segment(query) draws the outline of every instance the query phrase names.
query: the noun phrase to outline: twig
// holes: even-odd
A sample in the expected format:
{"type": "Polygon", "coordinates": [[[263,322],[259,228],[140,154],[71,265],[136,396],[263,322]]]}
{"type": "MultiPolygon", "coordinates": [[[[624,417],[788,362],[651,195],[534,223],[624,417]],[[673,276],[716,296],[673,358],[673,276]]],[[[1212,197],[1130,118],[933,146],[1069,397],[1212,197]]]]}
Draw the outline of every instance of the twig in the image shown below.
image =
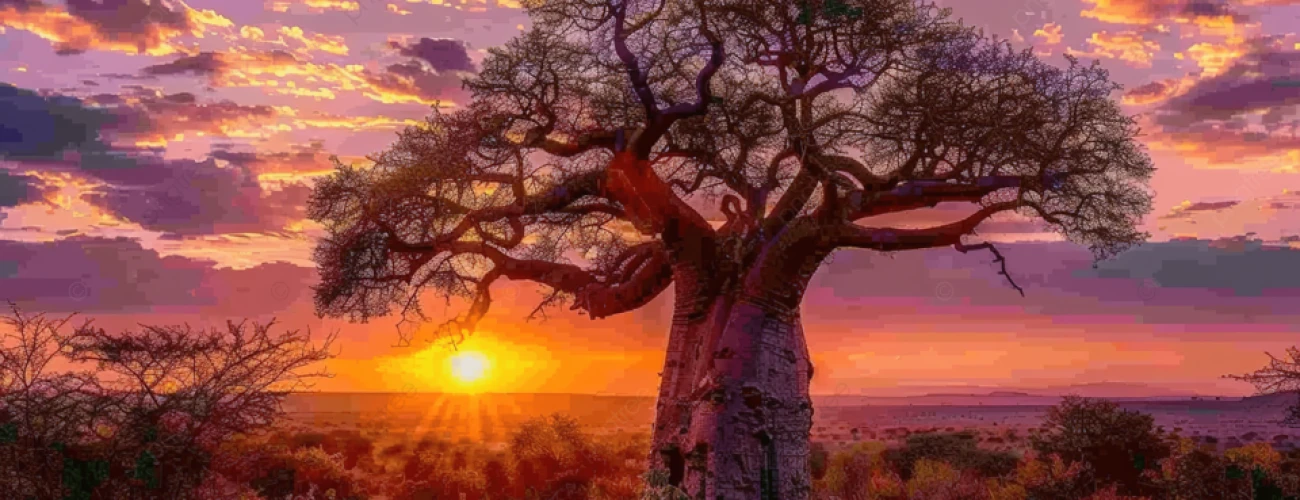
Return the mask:
{"type": "Polygon", "coordinates": [[[1000,274],[1006,277],[1008,283],[1020,293],[1023,298],[1025,296],[1025,292],[1020,286],[1016,284],[1007,270],[1006,261],[1002,254],[994,247],[992,243],[986,242],[970,245],[966,245],[959,241],[953,245],[955,249],[963,253],[967,253],[971,251],[988,249],[995,257],[993,262],[1000,264],[1000,274]]]}

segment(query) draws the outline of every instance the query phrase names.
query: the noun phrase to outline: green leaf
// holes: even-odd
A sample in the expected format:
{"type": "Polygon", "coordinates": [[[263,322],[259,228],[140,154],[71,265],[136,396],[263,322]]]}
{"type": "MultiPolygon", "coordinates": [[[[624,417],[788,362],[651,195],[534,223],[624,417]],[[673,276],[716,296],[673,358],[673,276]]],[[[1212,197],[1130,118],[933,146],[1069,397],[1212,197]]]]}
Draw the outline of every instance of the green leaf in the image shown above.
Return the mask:
{"type": "Polygon", "coordinates": [[[137,458],[133,473],[133,477],[144,482],[148,488],[153,489],[158,487],[158,479],[156,476],[156,468],[159,462],[154,455],[148,450],[144,450],[137,458]]]}
{"type": "Polygon", "coordinates": [[[89,500],[96,488],[108,478],[109,472],[109,463],[104,460],[80,460],[66,457],[63,464],[62,477],[63,486],[68,490],[63,500],[89,500]]]}
{"type": "Polygon", "coordinates": [[[0,425],[0,444],[16,443],[18,436],[18,429],[16,421],[0,425]]]}
{"type": "Polygon", "coordinates": [[[799,12],[795,21],[801,24],[808,25],[812,25],[812,14],[811,9],[807,2],[805,1],[800,2],[799,12]]]}

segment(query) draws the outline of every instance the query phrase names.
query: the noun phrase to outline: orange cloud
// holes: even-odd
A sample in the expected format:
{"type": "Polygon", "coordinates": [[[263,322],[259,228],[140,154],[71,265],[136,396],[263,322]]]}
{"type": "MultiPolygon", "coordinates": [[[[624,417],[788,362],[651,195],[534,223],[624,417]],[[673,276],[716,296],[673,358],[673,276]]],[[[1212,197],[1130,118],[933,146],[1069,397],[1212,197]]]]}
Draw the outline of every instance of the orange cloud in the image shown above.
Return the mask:
{"type": "Polygon", "coordinates": [[[337,55],[346,55],[350,52],[342,36],[334,36],[315,33],[308,35],[299,27],[293,26],[286,26],[280,28],[277,32],[281,35],[297,41],[303,45],[303,47],[300,52],[320,51],[337,55]]]}
{"type": "Polygon", "coordinates": [[[262,41],[265,37],[265,32],[259,28],[251,26],[245,26],[240,28],[240,36],[246,39],[256,41],[262,41]]]}
{"type": "Polygon", "coordinates": [[[93,49],[158,56],[180,53],[193,53],[197,51],[193,44],[186,45],[175,39],[187,36],[201,38],[213,28],[232,28],[234,23],[212,10],[194,10],[180,2],[175,10],[165,3],[127,2],[119,11],[119,16],[111,18],[91,18],[75,14],[61,7],[37,3],[26,4],[21,7],[9,4],[0,9],[0,26],[27,31],[52,43],[58,52],[64,54],[78,53],[93,49]]]}
{"type": "MultiPolygon", "coordinates": [[[[1090,7],[1081,12],[1081,17],[1095,19],[1105,23],[1155,27],[1162,32],[1168,32],[1168,27],[1161,24],[1168,21],[1192,27],[1198,34],[1230,36],[1240,35],[1245,29],[1257,27],[1259,23],[1250,23],[1227,3],[1214,4],[1192,0],[1084,0],[1090,7]]],[[[1289,2],[1294,4],[1296,0],[1253,0],[1244,2],[1244,6],[1279,5],[1289,2]]]]}
{"type": "Polygon", "coordinates": [[[441,102],[442,107],[452,107],[450,100],[461,92],[460,78],[455,71],[438,72],[430,71],[423,63],[414,61],[406,63],[390,65],[377,72],[357,64],[318,63],[300,60],[291,53],[283,51],[264,52],[239,49],[231,52],[219,53],[208,52],[180,58],[171,62],[145,68],[143,73],[153,75],[171,75],[189,73],[208,77],[211,85],[218,87],[257,87],[276,94],[332,100],[341,92],[357,92],[373,100],[385,103],[411,103],[431,105],[441,102]]]}
{"type": "Polygon", "coordinates": [[[399,15],[403,16],[411,14],[411,11],[405,10],[395,4],[387,4],[386,8],[388,12],[399,15]]]}
{"type": "Polygon", "coordinates": [[[264,5],[267,10],[278,12],[288,12],[293,6],[302,5],[308,12],[317,13],[328,11],[337,11],[354,12],[359,10],[360,6],[358,2],[349,0],[268,0],[264,5]]]}
{"type": "Polygon", "coordinates": [[[1049,23],[1032,33],[1035,37],[1043,39],[1046,45],[1050,46],[1059,44],[1063,41],[1062,27],[1055,23],[1049,23]]]}
{"type": "Polygon", "coordinates": [[[1223,44],[1216,44],[1205,42],[1198,43],[1187,49],[1186,54],[1192,58],[1202,70],[1203,77],[1212,77],[1221,73],[1235,61],[1245,55],[1246,51],[1243,38],[1234,38],[1223,44]]]}
{"type": "Polygon", "coordinates": [[[1154,134],[1142,142],[1153,150],[1176,153],[1196,168],[1213,169],[1228,169],[1244,171],[1265,171],[1277,173],[1300,173],[1300,141],[1287,137],[1255,134],[1226,130],[1221,126],[1214,126],[1208,130],[1191,132],[1169,132],[1154,134]]]}
{"type": "Polygon", "coordinates": [[[1249,23],[1234,15],[1223,15],[1201,16],[1179,16],[1174,19],[1177,23],[1193,26],[1198,34],[1217,36],[1239,36],[1248,31],[1259,27],[1259,23],[1249,23]]]}
{"type": "Polygon", "coordinates": [[[309,128],[342,128],[358,130],[372,130],[399,129],[405,127],[420,125],[421,121],[409,119],[398,119],[381,116],[346,116],[319,114],[303,116],[298,114],[294,108],[288,107],[276,107],[282,116],[290,119],[289,123],[296,128],[300,129],[309,128]]]}
{"type": "Polygon", "coordinates": [[[1083,51],[1067,48],[1067,53],[1071,55],[1100,58],[1118,59],[1142,68],[1150,67],[1155,53],[1161,49],[1160,45],[1156,42],[1144,39],[1141,34],[1131,31],[1113,34],[1103,31],[1093,34],[1086,42],[1092,47],[1087,51],[1083,51]]]}
{"type": "Polygon", "coordinates": [[[1089,18],[1112,24],[1152,24],[1160,18],[1160,11],[1170,4],[1182,3],[1177,1],[1164,0],[1156,2],[1144,0],[1084,0],[1084,4],[1092,4],[1092,7],[1081,12],[1082,17],[1089,18]]]}

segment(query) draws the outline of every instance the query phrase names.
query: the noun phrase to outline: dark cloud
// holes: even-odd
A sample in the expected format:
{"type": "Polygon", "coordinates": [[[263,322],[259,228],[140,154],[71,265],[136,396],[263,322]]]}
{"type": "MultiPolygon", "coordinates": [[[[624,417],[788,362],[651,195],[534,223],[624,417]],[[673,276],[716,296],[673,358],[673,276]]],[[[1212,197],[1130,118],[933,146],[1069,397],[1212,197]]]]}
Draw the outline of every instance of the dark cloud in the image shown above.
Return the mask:
{"type": "Polygon", "coordinates": [[[97,176],[113,180],[111,184],[84,195],[86,200],[108,211],[151,230],[184,235],[278,232],[286,226],[303,219],[310,188],[300,183],[289,183],[277,189],[268,189],[262,186],[251,171],[243,165],[219,166],[213,158],[202,161],[133,157],[134,168],[126,170],[109,167],[95,170],[97,176]]]}
{"type": "Polygon", "coordinates": [[[463,41],[451,39],[440,39],[420,38],[416,43],[406,44],[394,41],[389,42],[391,47],[398,50],[401,55],[415,58],[426,62],[435,70],[439,72],[448,71],[464,71],[471,72],[475,70],[468,54],[466,45],[463,41]]]}
{"type": "Polygon", "coordinates": [[[163,26],[179,29],[189,28],[189,21],[183,9],[172,10],[167,4],[161,1],[131,0],[65,0],[69,14],[78,17],[99,28],[101,32],[111,35],[135,35],[147,33],[156,26],[163,26]]]}
{"type": "MultiPolygon", "coordinates": [[[[1149,119],[1155,136],[1163,136],[1165,142],[1188,144],[1194,147],[1194,154],[1210,158],[1219,163],[1237,162],[1254,157],[1275,155],[1300,148],[1296,134],[1300,128],[1300,51],[1295,48],[1294,41],[1281,37],[1260,37],[1247,43],[1247,53],[1236,60],[1220,74],[1199,80],[1185,92],[1164,102],[1154,110],[1149,119]]],[[[1136,90],[1125,99],[1130,102],[1140,102],[1140,91],[1136,90]]]]}
{"type": "Polygon", "coordinates": [[[1229,208],[1237,205],[1241,202],[1235,201],[1226,201],[1222,202],[1199,202],[1191,205],[1184,210],[1188,211],[1214,211],[1229,208]]]}
{"type": "Polygon", "coordinates": [[[365,79],[379,92],[401,96],[415,96],[428,101],[439,99],[457,102],[465,96],[462,86],[462,78],[452,73],[439,73],[428,70],[424,64],[416,61],[389,65],[380,73],[365,71],[365,79]]]}
{"type": "MultiPolygon", "coordinates": [[[[178,133],[198,131],[221,135],[226,127],[275,117],[274,109],[263,106],[240,106],[228,101],[203,104],[191,93],[168,94],[142,87],[127,87],[123,94],[101,94],[80,100],[63,97],[46,97],[12,87],[0,87],[0,154],[12,161],[41,160],[27,167],[41,170],[74,171],[94,177],[106,183],[83,195],[84,199],[108,212],[152,230],[185,235],[233,233],[277,233],[303,218],[310,188],[300,183],[282,183],[278,190],[262,186],[252,168],[276,158],[222,158],[231,164],[219,166],[215,157],[203,161],[166,159],[145,149],[102,143],[100,137],[138,139],[169,138],[178,133]]],[[[33,178],[0,178],[0,205],[11,205],[32,200],[33,178]]],[[[320,146],[306,154],[320,154],[320,146]]]]}
{"type": "Polygon", "coordinates": [[[274,313],[307,296],[310,284],[314,279],[314,270],[284,263],[269,263],[245,270],[218,268],[211,262],[175,256],[163,256],[153,250],[145,249],[136,241],[124,238],[108,239],[74,236],[57,241],[41,243],[0,242],[0,299],[43,311],[114,312],[156,312],[169,310],[204,311],[247,316],[274,313]]]}
{"type": "Polygon", "coordinates": [[[988,252],[959,253],[951,248],[886,254],[846,250],[839,252],[815,276],[805,303],[848,308],[844,317],[872,317],[874,313],[914,316],[920,314],[947,315],[1009,314],[1013,312],[1064,318],[1070,323],[1101,324],[1124,318],[1124,323],[1227,325],[1258,322],[1300,328],[1300,312],[1293,307],[1300,295],[1300,249],[1272,246],[1246,237],[1226,240],[1184,240],[1148,243],[1095,266],[1088,249],[1066,242],[1004,243],[997,246],[1006,259],[1008,272],[1027,292],[1024,298],[1009,286],[988,252]]]}
{"type": "Polygon", "coordinates": [[[1127,104],[1143,105],[1161,101],[1177,90],[1178,81],[1176,79],[1165,79],[1167,80],[1155,81],[1135,87],[1125,92],[1123,96],[1123,102],[1127,104]]]}
{"type": "Polygon", "coordinates": [[[1203,0],[1194,0],[1186,2],[1182,7],[1181,13],[1184,17],[1195,19],[1213,19],[1230,18],[1239,23],[1249,21],[1248,17],[1235,11],[1232,6],[1223,1],[1203,0]]]}
{"type": "Polygon", "coordinates": [[[240,165],[259,173],[295,173],[319,171],[331,168],[330,156],[321,141],[314,141],[308,144],[292,146],[288,151],[237,150],[228,145],[217,145],[210,154],[214,158],[240,165]]]}
{"type": "Polygon", "coordinates": [[[1188,205],[1175,208],[1171,213],[1161,217],[1162,219],[1185,218],[1190,217],[1197,212],[1206,212],[1219,211],[1234,207],[1240,204],[1240,201],[1223,201],[1221,202],[1199,202],[1188,205]]]}
{"type": "Polygon", "coordinates": [[[1248,43],[1249,52],[1238,59],[1221,74],[1200,80],[1184,94],[1170,100],[1158,112],[1158,123],[1170,127],[1184,127],[1209,120],[1226,120],[1244,114],[1261,110],[1272,110],[1300,105],[1300,52],[1280,37],[1261,37],[1248,43]]]}
{"type": "Polygon", "coordinates": [[[275,109],[269,106],[243,106],[230,101],[202,102],[192,93],[166,94],[156,89],[133,85],[124,86],[121,94],[99,94],[80,99],[59,95],[41,95],[26,89],[0,84],[0,157],[16,160],[61,160],[70,150],[108,160],[105,156],[110,150],[143,141],[153,142],[170,139],[179,134],[198,132],[213,136],[224,136],[231,129],[255,128],[278,117],[275,109]]]}
{"type": "Polygon", "coordinates": [[[170,62],[147,66],[141,70],[141,75],[148,77],[189,74],[217,79],[238,65],[252,65],[272,67],[291,66],[302,62],[291,52],[277,49],[269,51],[244,54],[242,59],[222,52],[204,52],[194,55],[181,56],[170,62]]]}
{"type": "Polygon", "coordinates": [[[41,194],[38,188],[39,183],[36,178],[29,176],[12,174],[4,170],[0,170],[0,208],[20,205],[41,199],[41,194]]]}
{"type": "Polygon", "coordinates": [[[1096,275],[1117,274],[1124,277],[1154,280],[1161,287],[1211,290],[1228,293],[1235,296],[1259,296],[1269,294],[1300,297],[1300,250],[1268,245],[1263,242],[1242,236],[1217,240],[1185,240],[1146,245],[1133,250],[1114,262],[1102,263],[1096,275]]]}
{"type": "Polygon", "coordinates": [[[19,10],[28,10],[34,7],[37,7],[42,5],[39,0],[0,0],[0,7],[12,7],[19,10]]]}
{"type": "Polygon", "coordinates": [[[193,56],[183,56],[171,62],[148,66],[142,69],[143,74],[152,76],[175,75],[189,73],[198,76],[210,76],[224,71],[227,66],[220,54],[212,52],[204,52],[193,56]]]}
{"type": "Polygon", "coordinates": [[[31,91],[0,83],[0,157],[15,160],[43,160],[60,158],[65,151],[98,144],[99,128],[111,121],[112,117],[102,111],[86,108],[80,100],[64,96],[44,96],[31,91]]]}
{"type": "Polygon", "coordinates": [[[126,73],[104,73],[98,75],[99,77],[117,80],[138,81],[155,81],[159,79],[154,76],[139,75],[126,73]]]}
{"type": "Polygon", "coordinates": [[[9,0],[0,6],[13,6],[12,14],[37,35],[52,42],[55,52],[60,55],[77,55],[93,49],[112,50],[130,53],[173,53],[180,49],[171,43],[173,38],[195,32],[203,21],[191,16],[192,11],[182,4],[165,2],[160,0],[66,0],[66,8],[34,0],[19,1],[9,0]]]}
{"type": "Polygon", "coordinates": [[[200,132],[212,136],[225,136],[229,130],[246,126],[254,127],[277,118],[278,114],[273,107],[260,105],[252,106],[241,105],[229,100],[202,102],[193,94],[187,92],[167,94],[156,89],[138,86],[124,86],[122,94],[98,94],[86,98],[86,103],[97,106],[111,115],[112,119],[104,125],[105,136],[128,143],[140,140],[154,141],[169,139],[178,134],[200,132]]]}

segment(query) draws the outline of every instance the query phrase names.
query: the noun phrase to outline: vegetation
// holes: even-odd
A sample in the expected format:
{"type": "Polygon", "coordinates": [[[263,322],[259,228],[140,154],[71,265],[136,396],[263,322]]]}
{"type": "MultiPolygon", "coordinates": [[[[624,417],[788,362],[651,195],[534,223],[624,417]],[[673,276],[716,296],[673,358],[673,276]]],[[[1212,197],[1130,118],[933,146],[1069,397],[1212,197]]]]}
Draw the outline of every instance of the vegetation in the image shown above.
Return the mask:
{"type": "MultiPolygon", "coordinates": [[[[259,466],[240,468],[222,476],[237,479],[265,498],[324,498],[333,491],[334,498],[458,498],[461,492],[468,499],[570,499],[595,500],[636,499],[675,500],[689,498],[681,490],[665,485],[666,478],[649,478],[650,489],[643,487],[645,465],[640,451],[649,436],[596,438],[580,430],[570,418],[555,416],[531,420],[519,429],[504,450],[494,451],[483,443],[428,438],[368,454],[353,468],[345,467],[346,453],[325,451],[346,449],[343,443],[356,437],[347,432],[278,433],[264,439],[232,442],[230,455],[259,455],[259,466]]],[[[1221,499],[1288,499],[1300,496],[1300,453],[1281,453],[1262,442],[1218,452],[1183,437],[1165,436],[1160,442],[1167,454],[1155,468],[1142,470],[1142,483],[1150,488],[1144,496],[1127,494],[1121,482],[1107,482],[1091,471],[1106,469],[1092,457],[1074,461],[1031,449],[1017,455],[982,449],[971,431],[918,433],[894,445],[878,441],[859,442],[839,450],[827,451],[824,475],[813,482],[813,497],[826,500],[1085,500],[1134,499],[1172,500],[1221,499]]],[[[1084,447],[1105,445],[1083,441],[1084,447]]]]}
{"type": "Polygon", "coordinates": [[[1159,461],[1169,456],[1169,450],[1160,433],[1156,430],[1151,416],[1131,411],[1120,410],[1116,404],[1109,401],[1067,397],[1062,403],[1048,411],[1043,426],[1043,432],[1031,438],[1035,450],[1044,455],[1057,455],[1066,460],[1083,464],[1081,474],[1084,480],[1097,485],[1116,485],[1120,493],[1149,495],[1155,492],[1150,482],[1143,477],[1145,472],[1156,468],[1159,461]]]}
{"type": "MultiPolygon", "coordinates": [[[[1284,358],[1271,353],[1267,354],[1270,359],[1269,365],[1251,373],[1226,376],[1229,378],[1252,383],[1261,394],[1292,393],[1300,395],[1300,347],[1289,347],[1284,358]]],[[[1291,425],[1300,425],[1300,397],[1298,397],[1297,402],[1289,407],[1284,423],[1291,425]]]]}
{"type": "MultiPolygon", "coordinates": [[[[692,497],[646,463],[647,434],[593,437],[570,418],[558,415],[531,420],[518,427],[504,446],[427,436],[416,438],[381,425],[359,429],[297,428],[280,418],[282,397],[324,373],[303,370],[328,357],[329,338],[319,347],[299,332],[272,334],[272,325],[230,323],[222,330],[146,326],[139,330],[111,334],[86,322],[68,332],[70,319],[26,314],[14,308],[0,340],[0,498],[47,499],[395,499],[680,500],[692,497]]],[[[1247,445],[1219,447],[1155,428],[1151,417],[1104,401],[1069,397],[1048,411],[1021,450],[1010,451],[1002,445],[1017,440],[1008,428],[995,441],[976,432],[950,430],[909,433],[892,442],[858,441],[838,449],[817,442],[810,455],[811,497],[828,500],[932,500],[1300,499],[1300,451],[1279,452],[1259,435],[1244,434],[1247,445]]]]}
{"type": "Polygon", "coordinates": [[[60,318],[25,314],[14,305],[0,329],[0,498],[72,499],[111,498],[193,498],[208,492],[216,498],[229,498],[220,476],[213,473],[222,463],[216,450],[236,435],[270,427],[279,413],[281,399],[291,391],[304,389],[324,373],[303,371],[329,357],[330,337],[321,345],[312,345],[309,335],[293,331],[272,334],[273,324],[227,323],[226,328],[200,332],[187,326],[145,326],[137,331],[109,333],[87,321],[69,330],[71,316],[60,318]]]}

